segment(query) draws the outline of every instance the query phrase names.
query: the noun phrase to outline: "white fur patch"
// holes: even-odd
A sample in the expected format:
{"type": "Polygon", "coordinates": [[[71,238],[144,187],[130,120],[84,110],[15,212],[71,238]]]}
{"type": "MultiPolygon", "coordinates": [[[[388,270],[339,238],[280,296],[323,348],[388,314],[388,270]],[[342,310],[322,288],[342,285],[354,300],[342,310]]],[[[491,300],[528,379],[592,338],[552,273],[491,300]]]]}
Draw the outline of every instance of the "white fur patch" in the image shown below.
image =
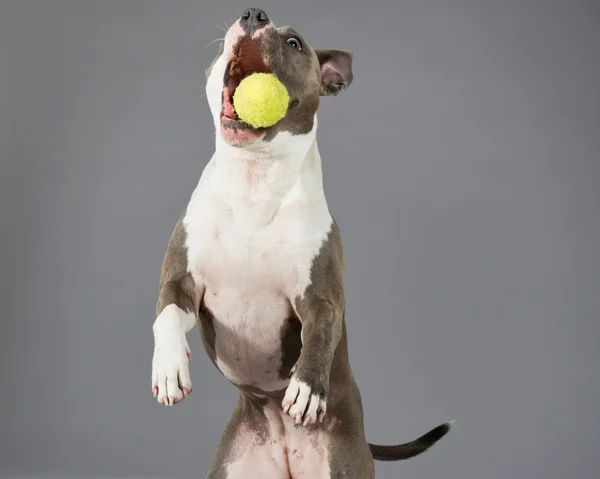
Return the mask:
{"type": "Polygon", "coordinates": [[[310,387],[304,382],[292,377],[282,402],[283,413],[288,414],[294,420],[295,424],[304,424],[302,425],[314,424],[318,421],[322,421],[326,411],[326,404],[325,399],[313,393],[310,387]]]}
{"type": "Polygon", "coordinates": [[[188,206],[184,222],[187,234],[188,266],[197,285],[204,289],[204,305],[214,314],[215,344],[218,368],[235,384],[256,386],[266,390],[280,390],[287,386],[288,380],[279,378],[281,351],[281,328],[285,320],[294,314],[292,305],[310,283],[311,266],[329,232],[332,222],[324,196],[318,159],[311,162],[318,153],[314,142],[302,157],[267,157],[257,154],[246,157],[224,156],[219,150],[205,169],[188,206]]]}
{"type": "Polygon", "coordinates": [[[152,387],[154,395],[159,403],[170,406],[184,399],[192,391],[192,384],[188,364],[191,357],[191,352],[186,337],[186,333],[195,323],[195,317],[190,313],[186,313],[173,303],[164,308],[155,321],[153,328],[155,344],[152,365],[152,387]]]}

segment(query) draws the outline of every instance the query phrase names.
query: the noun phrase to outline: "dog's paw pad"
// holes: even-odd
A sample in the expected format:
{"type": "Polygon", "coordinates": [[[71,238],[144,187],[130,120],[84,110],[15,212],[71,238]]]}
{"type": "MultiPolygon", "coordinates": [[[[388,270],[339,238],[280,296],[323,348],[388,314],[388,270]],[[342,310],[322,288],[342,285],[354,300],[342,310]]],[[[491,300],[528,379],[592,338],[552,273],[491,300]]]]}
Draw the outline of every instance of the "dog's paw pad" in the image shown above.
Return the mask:
{"type": "Polygon", "coordinates": [[[293,377],[287,389],[282,404],[283,413],[288,415],[294,420],[295,424],[303,424],[304,426],[317,423],[317,421],[322,422],[326,411],[326,400],[322,395],[315,393],[309,385],[304,382],[293,377]]]}

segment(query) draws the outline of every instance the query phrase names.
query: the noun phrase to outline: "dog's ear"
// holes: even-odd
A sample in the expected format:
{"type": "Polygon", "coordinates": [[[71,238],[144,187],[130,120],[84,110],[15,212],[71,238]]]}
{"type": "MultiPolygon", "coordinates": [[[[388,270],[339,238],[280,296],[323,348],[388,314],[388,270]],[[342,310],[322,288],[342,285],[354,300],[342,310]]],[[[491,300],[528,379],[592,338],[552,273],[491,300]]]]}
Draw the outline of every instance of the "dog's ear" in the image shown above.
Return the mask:
{"type": "Polygon", "coordinates": [[[332,95],[336,95],[348,87],[351,83],[353,79],[352,64],[352,52],[343,50],[315,50],[320,64],[321,72],[321,87],[320,94],[323,96],[332,95]]]}

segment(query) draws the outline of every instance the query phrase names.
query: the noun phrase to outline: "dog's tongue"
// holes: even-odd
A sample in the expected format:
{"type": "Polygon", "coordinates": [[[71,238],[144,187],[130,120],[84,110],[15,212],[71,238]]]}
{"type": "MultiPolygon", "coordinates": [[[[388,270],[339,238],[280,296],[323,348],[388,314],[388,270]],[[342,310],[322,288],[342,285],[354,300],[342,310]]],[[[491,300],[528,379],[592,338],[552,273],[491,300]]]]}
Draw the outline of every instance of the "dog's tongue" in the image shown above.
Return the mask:
{"type": "Polygon", "coordinates": [[[224,92],[223,105],[223,116],[233,120],[237,120],[238,118],[237,114],[234,107],[232,103],[233,99],[233,94],[235,87],[231,79],[226,87],[226,91],[224,92]]]}

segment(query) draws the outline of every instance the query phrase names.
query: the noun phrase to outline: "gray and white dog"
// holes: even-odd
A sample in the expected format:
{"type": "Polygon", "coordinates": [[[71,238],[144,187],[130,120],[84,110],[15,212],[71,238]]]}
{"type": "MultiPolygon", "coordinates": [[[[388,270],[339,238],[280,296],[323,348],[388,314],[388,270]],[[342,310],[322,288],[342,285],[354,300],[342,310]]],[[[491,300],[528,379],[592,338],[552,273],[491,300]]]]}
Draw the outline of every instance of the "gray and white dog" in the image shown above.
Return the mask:
{"type": "Polygon", "coordinates": [[[442,424],[413,442],[392,446],[370,445],[365,438],[361,397],[349,364],[344,310],[344,259],[339,229],[329,212],[323,188],[321,162],[316,139],[318,105],[322,96],[339,94],[352,83],[352,53],[341,50],[315,50],[291,27],[276,28],[263,10],[248,8],[228,31],[207,73],[206,93],[216,130],[216,149],[172,234],[163,263],[154,333],[152,386],[159,403],[171,406],[185,398],[192,390],[188,364],[191,354],[185,335],[199,322],[203,345],[216,368],[240,390],[239,401],[218,444],[207,477],[213,479],[374,478],[374,460],[403,460],[424,452],[448,432],[451,423],[442,424]],[[254,72],[273,72],[288,89],[290,100],[286,116],[271,128],[254,129],[239,120],[231,101],[240,79],[254,72]]]}

